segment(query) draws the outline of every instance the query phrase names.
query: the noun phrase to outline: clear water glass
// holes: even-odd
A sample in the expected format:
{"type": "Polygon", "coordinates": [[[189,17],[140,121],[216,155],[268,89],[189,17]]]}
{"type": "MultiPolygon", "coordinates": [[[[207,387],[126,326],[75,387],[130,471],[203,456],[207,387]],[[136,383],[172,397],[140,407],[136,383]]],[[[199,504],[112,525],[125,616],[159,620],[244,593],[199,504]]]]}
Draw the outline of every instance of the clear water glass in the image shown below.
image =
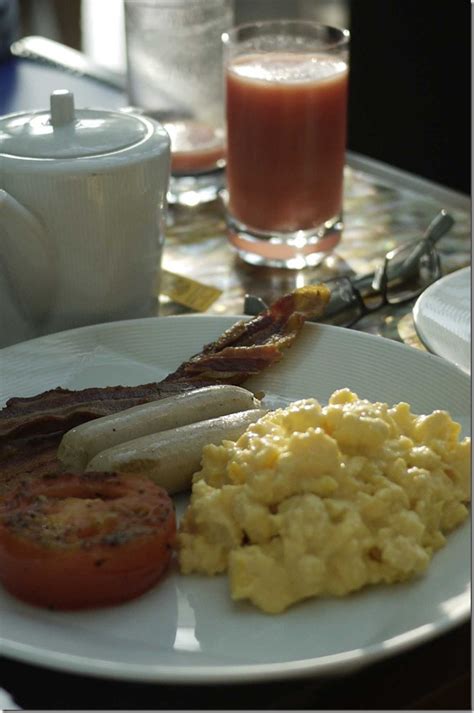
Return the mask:
{"type": "Polygon", "coordinates": [[[125,0],[125,19],[127,54],[129,101],[164,124],[171,138],[172,164],[169,198],[171,202],[193,205],[214,199],[223,185],[226,150],[224,112],[223,52],[221,36],[233,24],[233,0],[125,0]]]}

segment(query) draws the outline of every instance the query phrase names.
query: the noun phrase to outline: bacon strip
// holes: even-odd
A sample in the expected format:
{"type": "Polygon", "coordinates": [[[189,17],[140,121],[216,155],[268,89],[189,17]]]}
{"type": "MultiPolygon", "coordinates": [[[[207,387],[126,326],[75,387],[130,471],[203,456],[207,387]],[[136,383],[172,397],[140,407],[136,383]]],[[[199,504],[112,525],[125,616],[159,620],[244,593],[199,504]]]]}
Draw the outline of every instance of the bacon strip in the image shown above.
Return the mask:
{"type": "Polygon", "coordinates": [[[214,342],[205,346],[202,351],[183,364],[174,372],[164,379],[163,384],[178,381],[182,383],[197,379],[205,379],[207,383],[230,383],[238,385],[251,376],[257,374],[281,359],[283,350],[290,347],[293,343],[306,320],[319,317],[323,314],[330,297],[329,289],[324,285],[313,285],[298,289],[275,302],[268,309],[249,321],[239,321],[226,331],[214,342]]]}
{"type": "Polygon", "coordinates": [[[214,342],[205,346],[201,352],[182,364],[178,369],[160,382],[136,386],[118,386],[98,388],[89,388],[75,391],[61,388],[50,390],[29,398],[11,398],[0,412],[0,458],[10,459],[19,446],[36,453],[41,451],[41,439],[47,439],[50,446],[52,436],[56,443],[62,434],[81,423],[143,403],[211,384],[241,384],[249,377],[259,373],[281,359],[283,350],[292,345],[305,320],[321,316],[329,300],[329,289],[323,285],[315,285],[298,289],[275,302],[270,308],[251,320],[237,322],[214,342]]]}
{"type": "Polygon", "coordinates": [[[11,398],[0,413],[0,445],[9,439],[45,436],[64,432],[86,421],[123,410],[138,404],[157,399],[185,390],[185,387],[178,389],[174,386],[162,387],[156,382],[133,387],[116,386],[100,388],[94,387],[76,391],[60,388],[47,391],[32,397],[22,398],[11,398]]]}

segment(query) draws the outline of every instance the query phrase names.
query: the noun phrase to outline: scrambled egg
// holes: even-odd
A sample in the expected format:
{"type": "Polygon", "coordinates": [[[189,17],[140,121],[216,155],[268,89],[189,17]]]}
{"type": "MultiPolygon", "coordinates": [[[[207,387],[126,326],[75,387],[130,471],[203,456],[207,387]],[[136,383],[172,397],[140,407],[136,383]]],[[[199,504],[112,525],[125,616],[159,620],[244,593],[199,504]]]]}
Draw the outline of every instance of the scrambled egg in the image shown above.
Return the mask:
{"type": "Polygon", "coordinates": [[[443,546],[446,533],[466,519],[469,496],[470,438],[460,441],[460,427],[444,410],[418,416],[411,413],[407,402],[392,406],[363,400],[346,388],[334,393],[324,408],[314,399],[306,399],[265,415],[235,442],[225,441],[220,446],[210,445],[204,448],[201,471],[194,475],[191,501],[181,523],[179,538],[179,557],[182,574],[196,572],[211,575],[228,570],[232,599],[248,599],[267,613],[279,613],[299,600],[320,595],[343,596],[368,584],[399,582],[425,570],[435,550],[443,546]]]}

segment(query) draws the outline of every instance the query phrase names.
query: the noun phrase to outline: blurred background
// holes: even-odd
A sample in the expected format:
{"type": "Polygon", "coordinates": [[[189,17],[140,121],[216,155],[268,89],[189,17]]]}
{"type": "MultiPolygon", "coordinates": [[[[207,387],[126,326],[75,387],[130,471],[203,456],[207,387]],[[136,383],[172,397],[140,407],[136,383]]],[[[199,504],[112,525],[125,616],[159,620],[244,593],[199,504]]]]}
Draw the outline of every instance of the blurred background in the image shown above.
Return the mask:
{"type": "MultiPolygon", "coordinates": [[[[465,0],[450,1],[413,0],[235,0],[236,22],[281,17],[306,17],[330,24],[347,26],[351,31],[351,68],[348,146],[351,150],[390,164],[465,193],[471,191],[471,5],[465,0]]],[[[122,0],[0,0],[0,44],[2,48],[2,63],[8,63],[8,46],[14,38],[29,35],[41,35],[82,51],[95,61],[119,72],[125,72],[126,65],[122,0]]],[[[39,87],[34,87],[28,97],[17,97],[18,110],[37,108],[39,87]],[[30,99],[31,106],[21,106],[30,99]]],[[[10,74],[2,73],[0,64],[0,114],[2,108],[1,97],[16,90],[10,74]]],[[[44,107],[49,88],[44,88],[44,107]]]]}

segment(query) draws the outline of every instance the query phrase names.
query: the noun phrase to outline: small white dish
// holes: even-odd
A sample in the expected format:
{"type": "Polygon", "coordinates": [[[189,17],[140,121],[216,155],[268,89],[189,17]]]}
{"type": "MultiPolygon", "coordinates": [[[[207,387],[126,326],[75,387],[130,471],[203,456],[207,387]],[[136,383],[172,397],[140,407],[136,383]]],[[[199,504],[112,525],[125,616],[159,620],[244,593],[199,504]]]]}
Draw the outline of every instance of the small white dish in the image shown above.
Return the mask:
{"type": "MultiPolygon", "coordinates": [[[[125,680],[177,683],[209,683],[246,682],[344,673],[418,645],[468,620],[470,608],[470,530],[468,521],[449,536],[446,546],[436,553],[426,574],[409,582],[393,586],[374,586],[342,599],[315,599],[299,604],[280,616],[269,616],[250,606],[231,602],[225,577],[180,576],[174,566],[164,580],[144,596],[121,606],[69,613],[48,611],[24,604],[0,589],[0,647],[3,654],[22,661],[71,672],[125,680]]],[[[447,361],[387,339],[327,325],[307,324],[296,342],[279,364],[246,384],[289,400],[313,395],[324,403],[334,390],[347,385],[362,397],[393,402],[410,401],[414,413],[426,413],[438,408],[449,410],[468,435],[470,427],[469,377],[447,361]]],[[[86,327],[44,337],[3,349],[0,404],[11,396],[29,396],[59,385],[75,389],[95,385],[136,384],[159,380],[233,324],[236,318],[201,315],[144,319],[86,327]]],[[[187,495],[176,499],[178,518],[187,504],[187,495]]]]}
{"type": "Polygon", "coordinates": [[[413,311],[414,322],[417,333],[424,345],[432,352],[448,360],[470,374],[471,370],[471,268],[467,267],[447,275],[437,281],[425,290],[415,304],[413,311]]]}

